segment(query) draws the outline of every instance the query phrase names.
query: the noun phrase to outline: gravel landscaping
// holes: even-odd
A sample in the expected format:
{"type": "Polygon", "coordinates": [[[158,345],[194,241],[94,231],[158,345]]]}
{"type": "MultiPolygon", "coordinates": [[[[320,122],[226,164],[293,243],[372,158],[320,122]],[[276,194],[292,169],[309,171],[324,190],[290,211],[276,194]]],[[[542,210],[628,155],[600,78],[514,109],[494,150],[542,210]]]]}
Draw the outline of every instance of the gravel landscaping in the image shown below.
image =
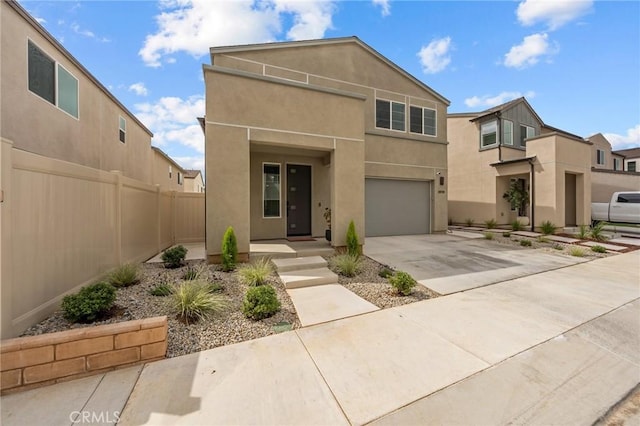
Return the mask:
{"type": "MultiPolygon", "coordinates": [[[[262,337],[276,333],[274,326],[279,325],[286,329],[301,327],[294,307],[280,280],[275,275],[268,281],[275,289],[282,306],[280,311],[273,316],[259,321],[248,319],[242,314],[242,304],[247,287],[238,280],[235,273],[225,273],[215,266],[207,267],[207,278],[212,282],[220,284],[222,288],[221,293],[228,299],[229,307],[219,314],[207,320],[187,325],[177,318],[168,305],[168,297],[151,296],[150,291],[160,283],[175,283],[180,281],[187,268],[167,269],[161,264],[143,264],[140,268],[140,282],[134,286],[117,289],[116,307],[112,310],[115,315],[107,319],[89,324],[72,324],[64,318],[61,311],[57,311],[47,319],[25,331],[23,336],[54,332],[77,328],[132,320],[164,315],[168,316],[168,342],[167,357],[173,357],[262,337]],[[282,323],[290,324],[289,328],[282,323]]],[[[188,261],[189,266],[204,265],[204,261],[188,261]]]]}

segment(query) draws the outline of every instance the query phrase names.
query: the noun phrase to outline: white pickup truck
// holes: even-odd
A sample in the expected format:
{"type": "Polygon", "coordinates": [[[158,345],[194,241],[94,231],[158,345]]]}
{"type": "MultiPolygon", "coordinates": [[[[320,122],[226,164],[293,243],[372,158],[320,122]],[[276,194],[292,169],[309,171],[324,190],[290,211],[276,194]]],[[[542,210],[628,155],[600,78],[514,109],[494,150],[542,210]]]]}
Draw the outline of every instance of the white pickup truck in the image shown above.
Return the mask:
{"type": "Polygon", "coordinates": [[[615,192],[612,196],[610,203],[592,203],[591,208],[592,223],[604,222],[640,223],[640,191],[628,191],[626,192],[615,192]]]}

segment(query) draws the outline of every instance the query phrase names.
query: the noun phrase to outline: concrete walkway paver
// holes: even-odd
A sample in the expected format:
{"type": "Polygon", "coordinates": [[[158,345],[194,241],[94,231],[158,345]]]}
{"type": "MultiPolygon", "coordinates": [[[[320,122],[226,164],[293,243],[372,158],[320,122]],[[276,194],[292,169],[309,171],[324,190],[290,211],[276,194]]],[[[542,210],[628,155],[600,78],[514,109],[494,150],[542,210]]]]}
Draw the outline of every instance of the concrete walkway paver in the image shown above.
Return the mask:
{"type": "Polygon", "coordinates": [[[608,250],[615,251],[621,251],[626,249],[626,247],[618,245],[604,243],[602,242],[589,241],[585,242],[582,242],[581,245],[591,247],[597,246],[601,246],[608,250]]]}
{"type": "Polygon", "coordinates": [[[339,284],[329,284],[325,285],[286,290],[294,305],[302,326],[307,326],[349,317],[379,310],[379,308],[371,303],[363,299],[339,284]]]}
{"type": "Polygon", "coordinates": [[[338,404],[295,333],[291,332],[153,363],[146,366],[121,417],[120,425],[139,425],[143,424],[162,425],[256,424],[273,425],[335,425],[348,424],[338,404]]]}

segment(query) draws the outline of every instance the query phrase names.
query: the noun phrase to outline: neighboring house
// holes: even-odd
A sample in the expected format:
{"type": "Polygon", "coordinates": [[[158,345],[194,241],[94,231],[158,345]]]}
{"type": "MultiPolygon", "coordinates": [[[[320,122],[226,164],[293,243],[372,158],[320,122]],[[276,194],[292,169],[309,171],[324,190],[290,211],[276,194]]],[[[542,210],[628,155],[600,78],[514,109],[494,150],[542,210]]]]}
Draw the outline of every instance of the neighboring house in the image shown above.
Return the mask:
{"type": "Polygon", "coordinates": [[[150,148],[152,133],[129,111],[114,96],[18,3],[13,1],[2,1],[0,5],[0,30],[2,65],[0,72],[0,91],[2,95],[0,136],[13,142],[14,148],[106,171],[119,170],[126,176],[151,184],[151,162],[152,154],[150,148]]]}
{"type": "Polygon", "coordinates": [[[214,185],[208,185],[206,192],[207,222],[207,251],[210,261],[219,262],[222,236],[229,225],[235,229],[241,260],[248,257],[250,240],[273,239],[301,236],[323,237],[327,226],[323,217],[326,207],[331,209],[332,246],[344,246],[348,224],[353,220],[362,244],[365,236],[444,232],[447,227],[447,141],[446,118],[448,100],[355,37],[211,48],[211,65],[203,65],[206,89],[205,137],[206,141],[206,176],[214,185]]]}
{"type": "Polygon", "coordinates": [[[624,170],[631,172],[640,172],[640,147],[635,147],[637,148],[633,148],[616,151],[613,153],[624,157],[624,170]]]}
{"type": "Polygon", "coordinates": [[[183,192],[184,190],[184,180],[185,170],[174,160],[160,149],[156,147],[152,147],[153,155],[153,177],[154,183],[159,185],[164,190],[169,190],[183,192]]]}
{"type": "Polygon", "coordinates": [[[204,181],[200,170],[185,169],[184,174],[184,192],[191,192],[204,193],[205,191],[204,181]]]}
{"type": "Polygon", "coordinates": [[[623,169],[625,157],[618,152],[613,152],[610,142],[600,133],[598,133],[587,138],[587,140],[593,144],[592,149],[592,166],[598,169],[602,169],[618,171],[622,171],[623,169]]]}
{"type": "Polygon", "coordinates": [[[478,225],[492,219],[501,225],[510,224],[519,217],[523,224],[529,223],[532,229],[540,226],[542,222],[548,220],[560,227],[590,223],[591,175],[591,144],[580,137],[545,124],[524,97],[481,112],[449,114],[447,120],[449,140],[448,162],[449,174],[449,217],[452,222],[461,223],[471,220],[478,225]],[[527,192],[529,204],[517,210],[503,197],[512,184],[527,192]]]}

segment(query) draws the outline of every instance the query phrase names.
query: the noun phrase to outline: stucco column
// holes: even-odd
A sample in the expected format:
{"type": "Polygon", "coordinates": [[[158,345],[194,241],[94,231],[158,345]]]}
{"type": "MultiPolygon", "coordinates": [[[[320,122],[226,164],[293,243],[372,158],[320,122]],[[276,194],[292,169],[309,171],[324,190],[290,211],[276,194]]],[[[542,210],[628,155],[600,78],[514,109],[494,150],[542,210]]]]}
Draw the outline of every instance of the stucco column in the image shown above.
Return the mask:
{"type": "Polygon", "coordinates": [[[247,129],[234,127],[215,125],[207,123],[206,128],[206,247],[208,261],[212,263],[221,263],[221,247],[223,235],[229,226],[233,227],[237,240],[238,245],[239,261],[248,261],[250,246],[250,156],[249,143],[247,129]]]}
{"type": "Polygon", "coordinates": [[[358,141],[335,139],[335,148],[331,155],[332,205],[332,247],[346,247],[346,234],[350,221],[353,219],[361,245],[364,243],[364,191],[364,142],[358,141]]]}
{"type": "Polygon", "coordinates": [[[12,206],[12,176],[13,172],[12,157],[12,151],[13,143],[5,139],[0,139],[0,186],[2,201],[0,204],[0,299],[1,303],[0,310],[0,328],[1,326],[0,336],[4,339],[13,337],[13,313],[12,304],[13,300],[12,291],[12,274],[13,270],[12,266],[13,260],[11,208],[12,206]]]}

